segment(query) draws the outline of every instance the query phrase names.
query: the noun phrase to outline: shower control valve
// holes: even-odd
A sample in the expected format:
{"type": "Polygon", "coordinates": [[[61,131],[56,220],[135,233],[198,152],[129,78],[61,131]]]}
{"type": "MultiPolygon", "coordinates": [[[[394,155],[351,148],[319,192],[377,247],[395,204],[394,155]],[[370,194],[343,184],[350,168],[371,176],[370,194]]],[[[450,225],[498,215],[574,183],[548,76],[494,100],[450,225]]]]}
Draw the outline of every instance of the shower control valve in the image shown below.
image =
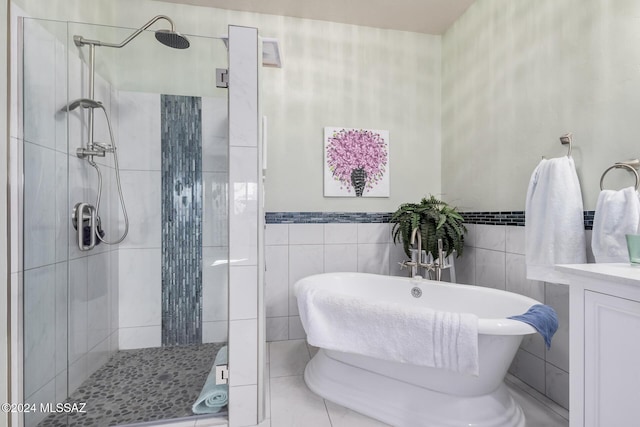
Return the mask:
{"type": "Polygon", "coordinates": [[[81,159],[91,156],[105,157],[106,150],[102,149],[95,150],[82,148],[77,148],[76,153],[77,157],[81,159]]]}

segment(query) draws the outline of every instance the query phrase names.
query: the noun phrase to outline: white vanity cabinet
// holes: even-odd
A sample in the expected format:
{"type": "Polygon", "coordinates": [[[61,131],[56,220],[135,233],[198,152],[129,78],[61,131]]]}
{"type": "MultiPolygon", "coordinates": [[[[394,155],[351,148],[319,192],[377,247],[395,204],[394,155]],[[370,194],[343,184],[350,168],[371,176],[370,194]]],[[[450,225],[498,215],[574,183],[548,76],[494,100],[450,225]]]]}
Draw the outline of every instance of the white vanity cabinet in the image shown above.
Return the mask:
{"type": "Polygon", "coordinates": [[[556,266],[569,277],[570,298],[570,427],[606,427],[640,425],[640,268],[625,264],[583,264],[556,266]]]}

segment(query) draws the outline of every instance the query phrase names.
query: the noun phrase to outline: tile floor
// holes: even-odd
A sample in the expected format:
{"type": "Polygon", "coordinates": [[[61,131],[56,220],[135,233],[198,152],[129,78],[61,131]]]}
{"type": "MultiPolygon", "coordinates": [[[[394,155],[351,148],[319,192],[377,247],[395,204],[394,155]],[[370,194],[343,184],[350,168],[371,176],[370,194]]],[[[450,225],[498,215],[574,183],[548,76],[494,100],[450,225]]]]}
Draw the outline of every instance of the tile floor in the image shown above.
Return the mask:
{"type": "MultiPolygon", "coordinates": [[[[304,368],[317,349],[307,345],[306,340],[268,342],[266,377],[268,377],[266,395],[266,411],[267,421],[263,424],[272,427],[380,427],[387,425],[328,401],[314,394],[306,387],[303,377],[304,368]]],[[[506,382],[515,399],[522,407],[527,420],[527,427],[568,427],[568,412],[514,377],[509,376],[506,382]]]]}

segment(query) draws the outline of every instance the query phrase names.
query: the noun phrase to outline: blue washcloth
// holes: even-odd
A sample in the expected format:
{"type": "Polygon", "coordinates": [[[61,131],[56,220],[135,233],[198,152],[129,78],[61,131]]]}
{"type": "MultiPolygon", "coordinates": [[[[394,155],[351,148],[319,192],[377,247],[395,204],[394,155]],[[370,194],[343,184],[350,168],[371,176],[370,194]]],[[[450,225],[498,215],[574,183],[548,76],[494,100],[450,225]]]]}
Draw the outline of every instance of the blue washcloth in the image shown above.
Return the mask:
{"type": "Polygon", "coordinates": [[[216,365],[225,364],[227,363],[227,346],[223,346],[218,352],[209,375],[206,380],[201,393],[192,407],[192,412],[195,414],[207,414],[219,412],[228,402],[228,385],[215,385],[215,377],[216,365]]]}
{"type": "Polygon", "coordinates": [[[536,304],[529,308],[529,309],[526,313],[519,315],[508,317],[510,319],[521,321],[533,326],[543,337],[547,347],[550,348],[552,338],[558,328],[558,320],[557,315],[554,309],[548,305],[536,304]]]}

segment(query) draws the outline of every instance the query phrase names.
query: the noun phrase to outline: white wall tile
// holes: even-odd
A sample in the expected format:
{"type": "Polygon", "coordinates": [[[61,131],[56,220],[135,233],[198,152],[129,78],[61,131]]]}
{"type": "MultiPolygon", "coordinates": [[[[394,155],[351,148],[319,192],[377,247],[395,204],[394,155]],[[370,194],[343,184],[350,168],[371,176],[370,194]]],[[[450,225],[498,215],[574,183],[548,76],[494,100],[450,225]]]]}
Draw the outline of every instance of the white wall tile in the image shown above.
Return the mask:
{"type": "Polygon", "coordinates": [[[357,223],[358,237],[358,243],[365,243],[369,244],[374,243],[387,243],[391,242],[391,231],[390,224],[386,223],[357,223]]]}
{"type": "Polygon", "coordinates": [[[405,253],[402,244],[398,243],[398,244],[391,243],[389,246],[389,275],[395,276],[408,277],[410,273],[410,269],[406,267],[402,267],[401,263],[409,259],[405,253]]]}
{"type": "Polygon", "coordinates": [[[122,350],[161,347],[161,328],[160,324],[155,326],[135,327],[124,327],[119,329],[119,348],[122,350]]]}
{"type": "Polygon", "coordinates": [[[24,394],[28,396],[34,393],[55,377],[56,369],[56,314],[55,310],[56,302],[56,265],[52,265],[25,271],[24,276],[24,308],[25,312],[24,327],[24,394]]]}
{"type": "MultiPolygon", "coordinates": [[[[56,394],[56,383],[55,379],[51,379],[45,385],[35,392],[29,395],[25,399],[25,403],[31,404],[35,404],[39,410],[41,403],[52,403],[57,401],[55,400],[56,394]]],[[[45,412],[41,412],[38,410],[31,412],[32,411],[24,413],[25,426],[36,426],[49,415],[45,412]]]]}
{"type": "Polygon", "coordinates": [[[87,376],[91,376],[95,372],[101,367],[108,362],[110,355],[109,349],[110,345],[109,339],[108,337],[89,350],[87,357],[87,376]]]}
{"type": "Polygon", "coordinates": [[[595,257],[593,253],[592,244],[592,230],[585,230],[585,238],[587,251],[586,256],[587,254],[587,263],[595,263],[595,257]]]}
{"type": "Polygon", "coordinates": [[[476,246],[476,224],[465,224],[465,229],[466,227],[467,231],[465,234],[465,246],[469,246],[474,247],[476,246]]]}
{"type": "Polygon", "coordinates": [[[228,318],[228,264],[224,263],[213,265],[216,261],[226,260],[228,256],[228,249],[225,247],[203,247],[202,296],[202,318],[204,322],[215,321],[226,321],[228,318]]]}
{"type": "Polygon", "coordinates": [[[139,92],[119,91],[118,96],[118,116],[119,128],[117,145],[118,145],[120,167],[124,170],[161,171],[161,98],[159,94],[139,92]]]}
{"type": "Polygon", "coordinates": [[[482,286],[505,290],[506,285],[505,280],[505,251],[496,251],[476,248],[475,252],[476,264],[476,284],[482,286]]]}
{"type": "Polygon", "coordinates": [[[119,323],[121,328],[161,325],[161,249],[120,249],[119,263],[120,267],[119,280],[119,323]]]}
{"type": "MultiPolygon", "coordinates": [[[[129,232],[126,239],[120,244],[120,248],[159,248],[161,244],[161,173],[157,171],[121,171],[122,189],[130,224],[129,232]]],[[[121,215],[119,222],[119,229],[124,230],[124,219],[121,215]]]]}
{"type": "Polygon", "coordinates": [[[538,333],[524,335],[520,348],[540,358],[544,359],[545,355],[545,343],[543,337],[538,333]]]}
{"type": "Polygon", "coordinates": [[[559,327],[552,340],[551,349],[546,351],[546,361],[567,372],[569,371],[569,359],[570,349],[569,342],[570,338],[569,329],[569,287],[565,285],[546,283],[545,290],[545,303],[553,308],[557,312],[559,327]]]}
{"type": "Polygon", "coordinates": [[[289,245],[314,244],[324,244],[324,224],[289,224],[289,245]]]}
{"type": "Polygon", "coordinates": [[[202,332],[203,336],[203,343],[213,343],[228,342],[228,321],[215,321],[213,322],[203,322],[203,328],[202,332]]]}
{"type": "Polygon", "coordinates": [[[347,223],[345,224],[325,224],[324,229],[324,244],[354,244],[358,242],[358,224],[347,223]]]}
{"type": "Polygon", "coordinates": [[[258,106],[258,74],[258,52],[257,29],[249,28],[234,28],[232,25],[229,29],[230,42],[229,51],[229,84],[239,96],[234,96],[230,91],[229,104],[229,117],[239,118],[236,127],[232,121],[229,131],[230,147],[243,146],[256,147],[258,142],[258,122],[257,118],[258,106]],[[250,64],[247,59],[248,55],[252,57],[250,64]],[[236,33],[235,40],[232,33],[236,33]],[[255,57],[255,64],[252,63],[255,57]]]}
{"type": "Polygon", "coordinates": [[[203,171],[225,171],[228,167],[228,122],[227,101],[227,97],[202,97],[202,144],[203,156],[202,163],[203,171]]]}
{"type": "Polygon", "coordinates": [[[69,325],[68,321],[69,309],[68,286],[68,266],[66,262],[62,262],[55,265],[56,272],[55,289],[55,346],[55,373],[59,374],[67,369],[68,347],[68,331],[69,325]]]}
{"type": "Polygon", "coordinates": [[[504,252],[506,248],[506,226],[501,226],[480,224],[476,224],[475,229],[475,247],[485,249],[504,252]]]}
{"type": "Polygon", "coordinates": [[[230,147],[229,187],[231,192],[230,197],[230,216],[229,220],[230,234],[230,259],[235,260],[244,260],[237,264],[252,265],[257,265],[257,216],[258,212],[257,155],[257,148],[235,147],[230,147]]]}
{"type": "Polygon", "coordinates": [[[264,298],[265,308],[266,317],[287,316],[289,311],[289,246],[267,246],[265,249],[265,261],[266,265],[264,298]]]}
{"type": "Polygon", "coordinates": [[[266,339],[268,342],[275,341],[289,340],[289,316],[283,317],[266,317],[266,339]]]}
{"type": "Polygon", "coordinates": [[[514,375],[541,393],[545,393],[545,364],[544,360],[522,350],[518,350],[509,370],[514,375]]]}
{"type": "Polygon", "coordinates": [[[24,176],[24,270],[54,263],[56,259],[56,250],[57,222],[55,213],[56,199],[56,190],[64,183],[56,183],[56,152],[31,143],[25,142],[24,147],[24,161],[25,167],[24,176]]]}
{"type": "Polygon", "coordinates": [[[110,253],[110,270],[109,301],[110,311],[109,315],[110,321],[110,333],[112,333],[119,328],[119,250],[112,250],[110,253]]]}
{"type": "Polygon", "coordinates": [[[61,79],[57,78],[56,60],[64,62],[64,55],[57,59],[56,36],[49,31],[58,32],[55,26],[47,23],[45,27],[36,21],[26,21],[24,32],[29,35],[24,38],[23,61],[24,65],[23,76],[24,89],[23,103],[24,125],[24,136],[25,140],[51,148],[55,148],[56,125],[55,118],[63,115],[56,114],[63,105],[58,105],[58,97],[62,100],[63,96],[56,97],[58,93],[62,96],[66,91],[66,87],[56,87],[61,79]]]}
{"type": "Polygon", "coordinates": [[[289,316],[289,340],[302,339],[306,339],[306,333],[304,329],[299,316],[289,316]]]}
{"type": "Polygon", "coordinates": [[[506,253],[506,290],[512,292],[527,296],[534,299],[544,304],[544,282],[535,281],[526,279],[526,272],[525,255],[506,253]]]}
{"type": "Polygon", "coordinates": [[[358,244],[358,272],[388,275],[389,273],[389,266],[388,262],[389,258],[389,243],[379,243],[377,244],[358,244]]]}
{"type": "Polygon", "coordinates": [[[525,254],[525,227],[509,226],[506,229],[506,252],[508,253],[525,254]]]}
{"type": "Polygon", "coordinates": [[[107,339],[110,334],[109,313],[109,288],[110,284],[109,275],[109,266],[110,252],[94,255],[87,257],[88,265],[88,274],[89,272],[87,291],[88,331],[88,348],[91,349],[101,342],[107,339]]]}
{"type": "Polygon", "coordinates": [[[87,359],[85,354],[77,360],[70,364],[68,371],[68,391],[69,395],[73,394],[82,383],[88,378],[87,372],[87,359]]]}
{"type": "Polygon", "coordinates": [[[548,362],[546,365],[546,395],[566,409],[569,409],[569,374],[563,370],[559,369],[548,362]]]}
{"type": "Polygon", "coordinates": [[[229,332],[229,380],[229,387],[243,385],[257,384],[257,319],[249,320],[234,320],[230,321],[229,332]]]}
{"type": "Polygon", "coordinates": [[[240,266],[230,265],[229,296],[229,320],[253,319],[257,318],[257,279],[258,275],[257,266],[240,266]]]}
{"type": "Polygon", "coordinates": [[[203,232],[202,242],[203,246],[228,246],[228,180],[226,172],[214,172],[216,173],[202,172],[202,179],[203,191],[202,234],[203,232]]]}
{"type": "Polygon", "coordinates": [[[289,224],[267,224],[265,231],[265,245],[288,245],[289,241],[289,224]]]}
{"type": "Polygon", "coordinates": [[[300,279],[304,277],[316,274],[323,273],[324,269],[324,245],[289,245],[289,315],[298,315],[298,308],[294,290],[295,283],[300,279]]]}
{"type": "Polygon", "coordinates": [[[358,244],[333,244],[333,245],[324,245],[324,262],[325,260],[324,272],[354,272],[358,271],[358,244]]]}
{"type": "Polygon", "coordinates": [[[257,385],[251,385],[247,386],[229,386],[229,427],[236,427],[255,426],[257,421],[257,385]]]}
{"type": "Polygon", "coordinates": [[[88,350],[88,308],[87,304],[88,262],[87,258],[81,258],[69,261],[69,353],[68,355],[70,363],[74,362],[85,356],[88,350]]]}
{"type": "Polygon", "coordinates": [[[456,274],[456,279],[457,283],[476,285],[476,248],[474,247],[465,245],[462,255],[455,260],[456,274]]]}

